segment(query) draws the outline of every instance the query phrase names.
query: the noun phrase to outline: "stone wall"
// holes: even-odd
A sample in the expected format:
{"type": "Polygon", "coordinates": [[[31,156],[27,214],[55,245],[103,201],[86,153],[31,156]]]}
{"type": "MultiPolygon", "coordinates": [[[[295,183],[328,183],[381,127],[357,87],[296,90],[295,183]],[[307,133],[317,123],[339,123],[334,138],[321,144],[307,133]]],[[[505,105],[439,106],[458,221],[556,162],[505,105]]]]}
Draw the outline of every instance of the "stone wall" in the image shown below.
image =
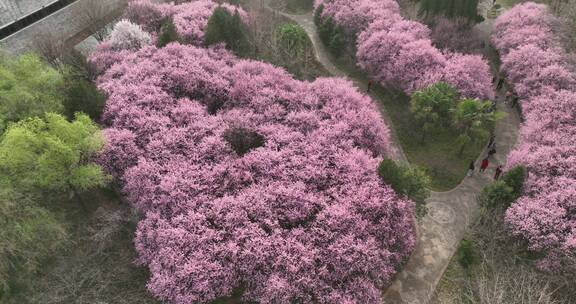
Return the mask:
{"type": "Polygon", "coordinates": [[[38,9],[42,8],[43,6],[53,2],[55,0],[0,0],[0,27],[5,24],[9,23],[19,18],[29,14],[38,9]]]}
{"type": "MultiPolygon", "coordinates": [[[[80,41],[92,34],[91,25],[98,16],[109,18],[120,15],[128,0],[78,0],[78,1],[29,26],[22,30],[6,38],[0,42],[0,47],[12,53],[20,53],[26,51],[33,45],[35,40],[49,38],[58,41],[68,41],[72,39],[80,41]]],[[[0,0],[2,1],[15,1],[13,0],[0,0]]],[[[33,1],[31,0],[20,0],[23,1],[33,1]]]]}

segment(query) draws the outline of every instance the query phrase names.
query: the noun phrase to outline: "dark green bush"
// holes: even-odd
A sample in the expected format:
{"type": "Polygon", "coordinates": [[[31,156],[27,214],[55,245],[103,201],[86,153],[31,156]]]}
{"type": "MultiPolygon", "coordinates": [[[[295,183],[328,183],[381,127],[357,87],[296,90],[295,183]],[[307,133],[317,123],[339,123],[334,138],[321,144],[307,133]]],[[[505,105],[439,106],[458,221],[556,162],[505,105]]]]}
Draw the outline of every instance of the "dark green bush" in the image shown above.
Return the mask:
{"type": "Polygon", "coordinates": [[[233,149],[237,154],[241,156],[254,149],[260,147],[264,145],[265,141],[264,137],[257,133],[253,131],[243,128],[238,127],[234,127],[225,131],[223,136],[226,141],[231,145],[233,149]]]}
{"type": "Polygon", "coordinates": [[[394,188],[394,189],[399,188],[402,182],[402,171],[400,167],[393,160],[389,159],[385,159],[380,162],[379,166],[378,171],[379,176],[388,184],[394,188]]]}
{"type": "Polygon", "coordinates": [[[170,19],[169,19],[165,21],[160,30],[160,33],[158,37],[157,44],[156,42],[157,47],[161,48],[172,42],[176,42],[180,41],[180,38],[177,32],[174,24],[172,20],[170,19]]]}
{"type": "Polygon", "coordinates": [[[379,176],[399,194],[407,196],[411,199],[419,203],[423,203],[425,199],[429,196],[429,189],[430,179],[423,170],[419,168],[400,165],[389,159],[384,159],[380,164],[378,170],[379,176]]]}
{"type": "Polygon", "coordinates": [[[406,196],[416,202],[417,212],[418,218],[426,214],[425,201],[430,194],[430,179],[423,170],[419,168],[400,165],[389,159],[385,159],[379,164],[378,173],[382,180],[393,188],[396,193],[406,196]]]}
{"type": "Polygon", "coordinates": [[[493,208],[501,206],[507,208],[515,199],[513,188],[508,185],[503,181],[496,181],[483,189],[479,197],[481,204],[489,208],[493,208]]]}
{"type": "Polygon", "coordinates": [[[100,91],[97,88],[93,83],[83,78],[79,78],[71,74],[66,74],[64,78],[64,97],[63,101],[64,109],[64,113],[69,120],[73,119],[76,112],[82,112],[88,115],[93,120],[98,121],[102,113],[106,99],[105,95],[100,91]]]}
{"type": "Polygon", "coordinates": [[[231,50],[239,56],[245,56],[249,50],[249,46],[246,29],[237,10],[234,14],[230,14],[227,9],[221,7],[217,7],[208,21],[205,33],[204,41],[206,45],[210,45],[218,43],[225,43],[227,49],[231,50]]]}
{"type": "Polygon", "coordinates": [[[315,16],[315,22],[317,23],[318,31],[320,37],[325,46],[329,49],[330,52],[336,56],[339,56],[345,47],[347,43],[347,37],[344,28],[341,26],[336,24],[331,17],[323,19],[321,15],[323,8],[321,5],[316,11],[315,16]]]}
{"type": "Polygon", "coordinates": [[[464,269],[468,269],[472,266],[478,262],[478,259],[475,251],[474,244],[471,240],[463,239],[460,243],[456,253],[456,255],[458,262],[464,269]]]}
{"type": "Polygon", "coordinates": [[[524,167],[518,166],[513,168],[504,174],[501,179],[505,183],[512,188],[512,192],[515,200],[521,196],[526,175],[526,171],[524,167]]]}

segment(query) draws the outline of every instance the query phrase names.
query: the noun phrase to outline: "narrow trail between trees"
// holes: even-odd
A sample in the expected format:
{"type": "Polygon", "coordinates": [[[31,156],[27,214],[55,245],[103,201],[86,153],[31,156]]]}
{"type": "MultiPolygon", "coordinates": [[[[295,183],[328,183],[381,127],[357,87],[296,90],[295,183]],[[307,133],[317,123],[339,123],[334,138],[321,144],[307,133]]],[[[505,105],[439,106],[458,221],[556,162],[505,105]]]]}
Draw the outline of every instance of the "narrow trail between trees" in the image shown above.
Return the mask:
{"type": "MultiPolygon", "coordinates": [[[[494,170],[498,164],[504,164],[507,156],[516,143],[520,121],[518,113],[504,104],[504,90],[497,93],[498,110],[506,113],[506,117],[498,121],[495,129],[497,153],[491,157],[489,169],[484,173],[476,173],[471,177],[467,177],[455,188],[446,192],[432,192],[427,201],[428,213],[418,225],[417,245],[411,257],[394,279],[383,295],[383,302],[387,304],[426,304],[430,303],[435,290],[469,225],[479,215],[480,209],[476,199],[482,188],[493,180],[494,170]]],[[[317,59],[332,76],[348,78],[361,91],[366,91],[366,84],[343,71],[334,64],[332,57],[321,41],[317,31],[312,12],[300,15],[293,15],[277,11],[269,6],[271,0],[264,0],[263,5],[276,14],[281,14],[302,26],[309,36],[313,45],[317,59]]],[[[383,111],[383,115],[390,128],[395,150],[393,157],[398,161],[409,163],[401,148],[387,112],[383,111]]],[[[485,22],[479,25],[488,40],[493,20],[487,17],[485,22]]],[[[477,169],[481,159],[485,157],[487,151],[483,151],[477,162],[477,169]]],[[[377,101],[378,97],[371,95],[373,99],[377,101]]],[[[487,13],[487,9],[481,13],[487,13]]]]}

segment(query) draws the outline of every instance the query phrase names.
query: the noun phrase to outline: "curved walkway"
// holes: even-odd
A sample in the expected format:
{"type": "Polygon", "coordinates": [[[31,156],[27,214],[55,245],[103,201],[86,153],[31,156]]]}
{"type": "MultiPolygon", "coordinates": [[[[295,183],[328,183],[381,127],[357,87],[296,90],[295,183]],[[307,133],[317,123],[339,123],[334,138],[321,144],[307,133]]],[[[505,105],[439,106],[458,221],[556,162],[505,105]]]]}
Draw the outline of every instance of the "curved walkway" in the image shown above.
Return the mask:
{"type": "MultiPolygon", "coordinates": [[[[506,117],[497,122],[495,132],[498,151],[491,159],[491,165],[488,171],[482,174],[478,173],[471,177],[467,177],[455,189],[445,192],[432,192],[427,201],[429,212],[422,220],[418,228],[418,236],[416,248],[404,268],[394,279],[391,285],[384,293],[383,302],[387,304],[426,304],[430,303],[435,289],[465,233],[467,228],[477,215],[480,209],[476,202],[476,198],[484,186],[491,182],[496,164],[504,164],[508,154],[516,142],[520,120],[517,112],[504,105],[504,92],[498,92],[498,110],[507,113],[506,117]]],[[[353,82],[361,91],[365,91],[365,84],[342,71],[333,62],[331,56],[320,40],[314,22],[313,14],[294,15],[283,13],[279,13],[303,27],[308,34],[314,47],[317,59],[332,75],[347,78],[353,82]]],[[[391,125],[393,140],[396,146],[397,151],[395,158],[400,161],[408,162],[399,145],[391,125]]],[[[266,1],[267,8],[272,10],[266,1]]],[[[371,97],[376,100],[375,96],[371,97]]],[[[484,152],[481,157],[485,156],[484,152]]]]}

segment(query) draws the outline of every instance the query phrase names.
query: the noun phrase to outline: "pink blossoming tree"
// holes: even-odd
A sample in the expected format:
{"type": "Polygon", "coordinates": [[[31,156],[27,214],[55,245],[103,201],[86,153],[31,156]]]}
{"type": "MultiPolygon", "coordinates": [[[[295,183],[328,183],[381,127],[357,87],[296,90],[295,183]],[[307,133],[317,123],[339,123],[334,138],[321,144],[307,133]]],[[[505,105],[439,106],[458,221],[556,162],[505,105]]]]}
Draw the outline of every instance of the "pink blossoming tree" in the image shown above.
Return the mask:
{"type": "Polygon", "coordinates": [[[318,0],[314,2],[316,7],[323,6],[322,16],[332,18],[340,25],[356,36],[357,51],[356,55],[359,66],[369,73],[375,79],[384,85],[392,85],[401,89],[409,94],[439,81],[444,81],[455,87],[464,97],[486,99],[494,98],[489,66],[486,60],[478,56],[455,54],[447,50],[441,51],[434,47],[430,38],[430,30],[424,25],[417,22],[404,20],[400,13],[397,2],[393,0],[318,0]]]}
{"type": "Polygon", "coordinates": [[[496,19],[492,40],[502,57],[502,70],[520,97],[525,121],[521,128],[519,142],[509,157],[508,166],[522,165],[528,169],[529,174],[524,186],[524,194],[507,210],[506,220],[513,234],[526,240],[530,250],[542,253],[544,257],[539,264],[542,269],[554,271],[576,271],[576,140],[576,76],[566,63],[566,55],[553,31],[554,25],[558,22],[550,13],[545,5],[528,2],[516,6],[496,19]]]}
{"type": "Polygon", "coordinates": [[[166,19],[172,18],[178,34],[183,38],[186,43],[197,45],[201,45],[203,42],[204,33],[209,19],[216,7],[220,6],[232,13],[238,12],[243,21],[248,22],[249,20],[247,13],[239,7],[225,3],[221,4],[211,0],[197,0],[176,5],[172,4],[158,3],[153,3],[149,0],[135,0],[130,2],[124,14],[124,16],[133,22],[143,26],[147,31],[154,32],[158,31],[166,19]]]}
{"type": "Polygon", "coordinates": [[[160,49],[150,46],[125,54],[99,78],[99,85],[109,96],[103,120],[110,127],[105,132],[108,142],[100,161],[119,178],[129,199],[144,215],[138,226],[135,240],[140,262],[150,268],[151,276],[148,287],[158,298],[171,303],[204,303],[232,293],[235,288],[243,287],[245,300],[263,303],[380,303],[381,289],[388,284],[398,268],[414,248],[413,203],[396,195],[377,175],[377,165],[383,155],[390,155],[389,131],[371,100],[354,89],[351,83],[342,79],[319,79],[310,83],[295,80],[284,71],[264,63],[237,59],[221,48],[204,49],[175,43],[160,49]],[[237,145],[244,145],[240,154],[237,145]]]}

